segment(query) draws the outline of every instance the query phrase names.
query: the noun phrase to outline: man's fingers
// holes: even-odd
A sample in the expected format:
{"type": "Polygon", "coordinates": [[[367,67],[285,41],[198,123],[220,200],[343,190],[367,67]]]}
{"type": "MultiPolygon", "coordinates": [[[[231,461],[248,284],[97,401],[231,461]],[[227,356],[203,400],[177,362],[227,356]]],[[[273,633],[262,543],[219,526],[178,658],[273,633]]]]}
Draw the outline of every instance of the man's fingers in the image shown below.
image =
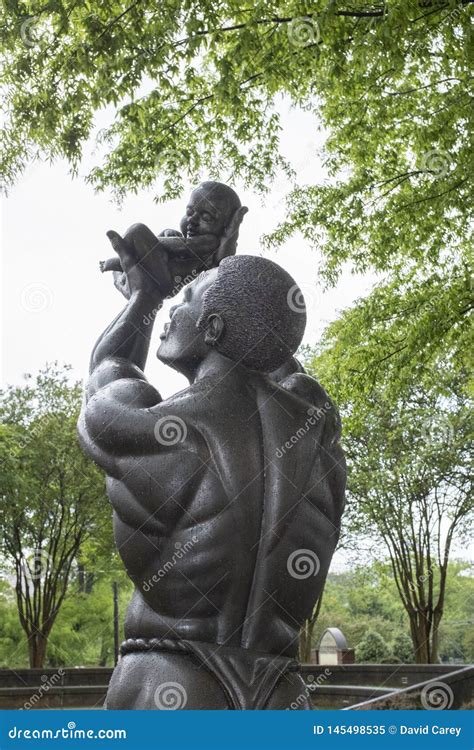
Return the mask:
{"type": "Polygon", "coordinates": [[[227,236],[230,238],[234,236],[238,232],[239,228],[244,216],[248,211],[248,207],[244,206],[235,211],[232,217],[229,225],[227,229],[227,236]]]}
{"type": "Polygon", "coordinates": [[[118,233],[113,230],[109,230],[106,234],[110,241],[114,250],[119,256],[122,268],[125,272],[135,265],[136,261],[127,243],[118,233]]]}
{"type": "Polygon", "coordinates": [[[121,272],[114,271],[113,273],[114,285],[123,295],[126,299],[130,299],[130,289],[127,278],[125,273],[121,272]]]}

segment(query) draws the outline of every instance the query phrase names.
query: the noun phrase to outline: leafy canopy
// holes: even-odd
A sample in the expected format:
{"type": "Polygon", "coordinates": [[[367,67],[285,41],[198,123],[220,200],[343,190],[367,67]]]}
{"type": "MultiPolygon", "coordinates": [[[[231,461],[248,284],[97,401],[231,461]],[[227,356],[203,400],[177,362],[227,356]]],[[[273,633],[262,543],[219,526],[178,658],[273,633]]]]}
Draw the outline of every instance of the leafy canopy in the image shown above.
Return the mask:
{"type": "Polygon", "coordinates": [[[361,270],[371,265],[384,270],[409,255],[415,263],[427,259],[434,263],[445,246],[457,247],[465,236],[472,160],[468,130],[472,115],[472,69],[468,63],[472,44],[469,0],[391,0],[365,3],[318,0],[309,4],[264,0],[245,7],[228,0],[181,0],[85,3],[66,0],[19,2],[8,1],[2,25],[6,127],[2,162],[7,186],[17,179],[27,158],[39,153],[50,157],[63,156],[77,169],[85,141],[93,134],[94,115],[108,105],[115,118],[100,135],[104,156],[89,177],[99,187],[110,186],[119,194],[153,185],[158,172],[166,178],[160,199],[178,194],[185,174],[194,178],[198,171],[238,179],[263,191],[283,163],[279,148],[279,116],[274,105],[280,96],[315,114],[328,133],[324,157],[330,181],[325,185],[300,185],[291,193],[288,218],[271,239],[280,241],[297,228],[313,243],[324,243],[327,274],[335,273],[344,259],[352,258],[361,270]]]}

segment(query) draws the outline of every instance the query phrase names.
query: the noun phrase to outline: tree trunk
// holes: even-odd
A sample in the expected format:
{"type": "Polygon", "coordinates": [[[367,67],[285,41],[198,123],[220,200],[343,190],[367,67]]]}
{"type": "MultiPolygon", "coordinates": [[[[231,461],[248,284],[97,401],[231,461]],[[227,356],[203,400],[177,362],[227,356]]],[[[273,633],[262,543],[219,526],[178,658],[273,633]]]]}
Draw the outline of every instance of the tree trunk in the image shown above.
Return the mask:
{"type": "Polygon", "coordinates": [[[311,660],[311,648],[313,627],[310,620],[306,620],[300,632],[299,651],[299,658],[301,663],[309,663],[311,660]]]}
{"type": "Polygon", "coordinates": [[[49,638],[37,630],[34,634],[30,635],[28,640],[29,658],[30,668],[43,668],[46,652],[48,639],[49,638]]]}
{"type": "Polygon", "coordinates": [[[414,648],[415,662],[419,664],[427,664],[432,663],[431,653],[432,651],[431,645],[432,627],[432,617],[425,612],[421,612],[418,610],[410,614],[410,627],[412,640],[414,648]]]}
{"type": "Polygon", "coordinates": [[[299,653],[299,658],[301,663],[309,663],[311,660],[311,649],[313,632],[321,609],[324,591],[324,586],[315,605],[311,618],[306,620],[300,632],[299,653]]]}
{"type": "Polygon", "coordinates": [[[433,619],[432,634],[431,659],[431,663],[439,663],[439,628],[443,613],[435,611],[433,619]]]}

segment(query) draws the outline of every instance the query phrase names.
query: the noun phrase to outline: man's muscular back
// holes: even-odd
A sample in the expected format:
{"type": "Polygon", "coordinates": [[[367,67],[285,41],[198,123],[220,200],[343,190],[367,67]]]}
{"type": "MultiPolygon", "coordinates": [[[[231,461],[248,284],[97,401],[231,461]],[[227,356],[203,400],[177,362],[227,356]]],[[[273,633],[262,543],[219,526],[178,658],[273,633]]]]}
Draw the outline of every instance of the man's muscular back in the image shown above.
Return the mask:
{"type": "Polygon", "coordinates": [[[138,450],[125,451],[112,462],[104,445],[95,457],[108,472],[107,489],[114,511],[116,543],[136,589],[126,620],[127,638],[177,637],[294,655],[300,626],[316,600],[337,540],[340,487],[331,487],[321,472],[323,460],[332,483],[337,478],[338,447],[327,445],[322,454],[321,443],[328,419],[333,418],[332,408],[319,403],[320,413],[316,419],[310,410],[316,400],[306,393],[298,395],[273,383],[267,377],[237,365],[224,377],[204,377],[181,393],[142,412],[141,431],[147,430],[149,439],[138,450]],[[316,568],[307,576],[291,566],[296,554],[318,549],[316,568]],[[167,422],[176,428],[175,439],[165,437],[167,422]]]}

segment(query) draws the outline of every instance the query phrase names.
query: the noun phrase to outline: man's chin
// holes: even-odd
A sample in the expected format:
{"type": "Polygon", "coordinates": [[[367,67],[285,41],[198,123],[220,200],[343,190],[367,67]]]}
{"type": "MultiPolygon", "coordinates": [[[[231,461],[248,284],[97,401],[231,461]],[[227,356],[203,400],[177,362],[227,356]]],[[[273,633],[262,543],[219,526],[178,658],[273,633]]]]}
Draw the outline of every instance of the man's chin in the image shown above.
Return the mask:
{"type": "Polygon", "coordinates": [[[182,371],[180,365],[180,358],[176,356],[176,352],[174,352],[172,347],[170,347],[167,343],[165,339],[159,346],[156,353],[157,359],[164,364],[171,367],[176,370],[180,372],[182,371]]]}

